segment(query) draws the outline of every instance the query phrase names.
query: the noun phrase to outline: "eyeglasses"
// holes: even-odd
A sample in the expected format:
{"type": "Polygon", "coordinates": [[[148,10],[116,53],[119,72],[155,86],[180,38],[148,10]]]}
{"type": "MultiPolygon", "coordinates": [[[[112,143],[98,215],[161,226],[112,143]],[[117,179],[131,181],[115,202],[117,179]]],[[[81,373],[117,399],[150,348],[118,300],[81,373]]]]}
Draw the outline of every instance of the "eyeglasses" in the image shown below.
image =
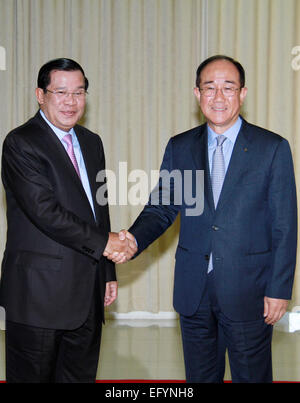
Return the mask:
{"type": "Polygon", "coordinates": [[[64,99],[71,95],[76,99],[80,99],[85,97],[88,92],[84,90],[84,89],[73,92],[69,92],[65,90],[59,90],[53,91],[46,89],[46,92],[49,92],[53,94],[60,99],[64,99]]]}
{"type": "MultiPolygon", "coordinates": [[[[208,87],[199,88],[201,94],[202,94],[206,97],[215,97],[216,94],[219,89],[215,87],[210,86],[206,86],[208,87]]],[[[237,88],[229,86],[225,86],[225,87],[220,88],[224,97],[231,97],[235,95],[236,91],[240,90],[242,88],[237,88]]]]}

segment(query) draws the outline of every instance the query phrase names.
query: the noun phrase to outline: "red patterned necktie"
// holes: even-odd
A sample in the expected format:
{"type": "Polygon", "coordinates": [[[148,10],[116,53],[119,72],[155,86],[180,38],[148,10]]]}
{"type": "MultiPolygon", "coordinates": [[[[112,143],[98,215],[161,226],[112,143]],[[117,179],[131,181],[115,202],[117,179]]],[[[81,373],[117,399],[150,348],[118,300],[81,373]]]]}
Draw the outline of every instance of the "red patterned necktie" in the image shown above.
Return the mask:
{"type": "Polygon", "coordinates": [[[63,141],[67,144],[67,152],[70,158],[77,173],[80,179],[81,179],[78,165],[74,151],[72,139],[72,135],[69,133],[63,137],[63,141]]]}

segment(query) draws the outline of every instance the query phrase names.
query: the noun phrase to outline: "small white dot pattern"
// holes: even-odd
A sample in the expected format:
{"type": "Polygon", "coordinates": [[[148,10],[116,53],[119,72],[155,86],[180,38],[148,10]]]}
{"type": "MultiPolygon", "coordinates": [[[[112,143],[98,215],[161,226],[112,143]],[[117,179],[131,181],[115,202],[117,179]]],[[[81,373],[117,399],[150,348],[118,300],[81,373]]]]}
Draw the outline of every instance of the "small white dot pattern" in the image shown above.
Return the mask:
{"type": "Polygon", "coordinates": [[[223,144],[226,139],[225,135],[218,135],[217,140],[217,146],[215,150],[213,155],[212,166],[212,172],[211,176],[212,184],[213,196],[216,209],[218,202],[219,198],[222,188],[225,176],[225,162],[223,152],[223,144]]]}

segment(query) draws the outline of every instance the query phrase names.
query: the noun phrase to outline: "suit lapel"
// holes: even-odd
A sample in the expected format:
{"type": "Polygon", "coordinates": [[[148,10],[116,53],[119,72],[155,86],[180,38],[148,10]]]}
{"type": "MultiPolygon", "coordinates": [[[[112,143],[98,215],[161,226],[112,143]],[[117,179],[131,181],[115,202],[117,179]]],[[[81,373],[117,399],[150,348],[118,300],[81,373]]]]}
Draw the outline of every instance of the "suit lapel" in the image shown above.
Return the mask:
{"type": "Polygon", "coordinates": [[[52,155],[55,160],[56,161],[64,164],[64,171],[71,177],[72,177],[77,185],[78,186],[82,187],[81,182],[77,174],[71,161],[62,144],[56,135],[51,128],[42,117],[38,111],[35,117],[36,120],[43,130],[44,131],[40,132],[44,134],[43,141],[47,143],[47,147],[49,150],[49,155],[52,155]]]}
{"type": "MultiPolygon", "coordinates": [[[[43,134],[43,142],[46,143],[47,148],[49,155],[52,155],[58,170],[64,173],[64,176],[68,177],[82,194],[82,196],[87,202],[93,217],[93,213],[91,208],[86,194],[81,181],[77,174],[71,161],[65,149],[58,138],[50,127],[38,112],[35,117],[36,122],[40,125],[42,129],[41,133],[43,134]]],[[[91,173],[87,166],[89,159],[85,156],[89,155],[86,151],[86,142],[82,140],[83,136],[76,126],[76,135],[80,144],[82,152],[86,166],[90,184],[95,183],[91,179],[91,173]]],[[[91,188],[92,194],[94,200],[94,189],[91,188]]],[[[95,200],[94,203],[95,206],[95,200]]]]}
{"type": "Polygon", "coordinates": [[[232,154],[226,174],[217,207],[217,211],[221,210],[230,196],[231,196],[234,191],[236,185],[239,181],[241,176],[248,167],[249,159],[251,155],[251,137],[247,126],[247,122],[243,121],[241,128],[236,140],[232,154]]]}
{"type": "Polygon", "coordinates": [[[92,196],[95,214],[96,216],[96,220],[99,222],[100,217],[99,216],[100,213],[97,207],[98,205],[96,199],[97,185],[96,181],[97,171],[99,165],[97,160],[96,151],[93,145],[88,141],[88,136],[85,135],[84,131],[85,130],[78,126],[74,127],[78,141],[79,142],[86,169],[92,196]]]}
{"type": "Polygon", "coordinates": [[[207,124],[203,124],[205,125],[200,126],[200,133],[196,136],[195,140],[192,144],[191,151],[192,156],[197,170],[204,170],[204,191],[205,203],[213,212],[214,208],[214,205],[211,182],[209,165],[208,152],[208,141],[207,124]]]}

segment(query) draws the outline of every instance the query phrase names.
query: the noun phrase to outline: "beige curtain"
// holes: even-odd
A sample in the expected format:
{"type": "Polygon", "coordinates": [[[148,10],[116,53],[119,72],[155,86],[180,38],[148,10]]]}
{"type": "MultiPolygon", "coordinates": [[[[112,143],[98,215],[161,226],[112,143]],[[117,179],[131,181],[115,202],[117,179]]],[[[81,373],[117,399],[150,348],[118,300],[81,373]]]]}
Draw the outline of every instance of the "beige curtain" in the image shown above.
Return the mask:
{"type": "MultiPolygon", "coordinates": [[[[300,45],[300,0],[0,0],[0,58],[5,57],[5,65],[0,59],[0,84],[2,99],[0,111],[1,143],[7,132],[33,115],[37,109],[34,92],[38,70],[44,62],[57,57],[70,57],[78,61],[85,70],[90,82],[87,111],[83,123],[102,137],[106,152],[107,168],[118,175],[120,167],[129,173],[136,168],[148,172],[159,169],[165,146],[171,136],[198,125],[201,119],[193,93],[196,68],[205,57],[218,53],[228,54],[240,60],[246,70],[249,93],[242,113],[249,121],[280,133],[290,141],[294,157],[297,182],[300,178],[298,158],[300,125],[299,98],[298,94],[300,75],[295,47],[300,45]]],[[[179,224],[178,219],[174,226],[134,261],[117,268],[120,288],[118,301],[109,310],[120,313],[135,311],[160,312],[173,312],[172,299],[174,260],[179,224]]],[[[129,227],[142,209],[142,205],[129,205],[120,200],[124,205],[111,205],[112,230],[129,227]]],[[[1,187],[3,205],[0,216],[1,253],[4,249],[6,228],[4,195],[1,187]]],[[[291,306],[300,305],[300,274],[297,273],[294,295],[291,306]]],[[[134,184],[128,182],[128,192],[134,184]]],[[[117,202],[124,196],[117,194],[117,202]]]]}

